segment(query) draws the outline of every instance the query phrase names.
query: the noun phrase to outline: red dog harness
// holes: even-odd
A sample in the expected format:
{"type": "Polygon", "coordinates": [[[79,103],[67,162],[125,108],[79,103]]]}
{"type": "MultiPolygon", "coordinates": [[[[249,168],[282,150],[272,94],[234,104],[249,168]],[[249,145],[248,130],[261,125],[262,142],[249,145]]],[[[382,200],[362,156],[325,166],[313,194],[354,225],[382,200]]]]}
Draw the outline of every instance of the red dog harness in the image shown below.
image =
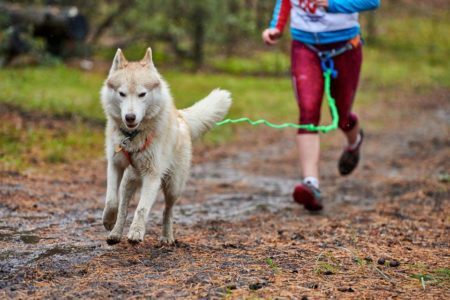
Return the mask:
{"type": "Polygon", "coordinates": [[[116,153],[121,152],[122,152],[127,159],[129,161],[130,165],[134,167],[132,161],[132,156],[130,156],[134,153],[138,153],[143,151],[152,143],[153,139],[153,135],[150,133],[147,137],[144,144],[143,145],[137,152],[129,152],[123,149],[121,145],[119,145],[117,146],[115,151],[116,153]]]}

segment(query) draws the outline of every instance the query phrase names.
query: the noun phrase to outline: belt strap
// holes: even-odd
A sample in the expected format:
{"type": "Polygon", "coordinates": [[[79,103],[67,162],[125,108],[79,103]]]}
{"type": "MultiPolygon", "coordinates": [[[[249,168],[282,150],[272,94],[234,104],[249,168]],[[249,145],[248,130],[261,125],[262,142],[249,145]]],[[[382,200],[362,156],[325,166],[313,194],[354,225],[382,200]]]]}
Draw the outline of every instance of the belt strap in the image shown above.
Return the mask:
{"type": "Polygon", "coordinates": [[[324,72],[330,70],[333,78],[337,78],[337,72],[334,68],[334,61],[331,59],[342,54],[349,50],[353,49],[358,47],[362,42],[360,35],[357,35],[346,43],[344,46],[337,48],[329,50],[322,51],[310,44],[305,44],[308,48],[316,53],[321,61],[321,66],[324,72]]]}

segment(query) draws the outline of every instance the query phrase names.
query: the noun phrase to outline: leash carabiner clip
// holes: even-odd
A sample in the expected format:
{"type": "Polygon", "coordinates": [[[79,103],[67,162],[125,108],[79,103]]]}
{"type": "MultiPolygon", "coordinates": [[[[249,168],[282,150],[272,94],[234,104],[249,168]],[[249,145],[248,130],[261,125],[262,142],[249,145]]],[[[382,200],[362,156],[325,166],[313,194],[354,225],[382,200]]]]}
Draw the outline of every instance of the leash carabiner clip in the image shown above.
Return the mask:
{"type": "Polygon", "coordinates": [[[332,58],[328,57],[325,59],[321,59],[321,65],[323,72],[330,72],[333,79],[337,78],[338,73],[337,70],[334,69],[334,62],[332,58]]]}
{"type": "Polygon", "coordinates": [[[129,142],[129,141],[132,139],[128,136],[126,137],[122,140],[120,144],[123,146],[126,146],[129,142]]]}

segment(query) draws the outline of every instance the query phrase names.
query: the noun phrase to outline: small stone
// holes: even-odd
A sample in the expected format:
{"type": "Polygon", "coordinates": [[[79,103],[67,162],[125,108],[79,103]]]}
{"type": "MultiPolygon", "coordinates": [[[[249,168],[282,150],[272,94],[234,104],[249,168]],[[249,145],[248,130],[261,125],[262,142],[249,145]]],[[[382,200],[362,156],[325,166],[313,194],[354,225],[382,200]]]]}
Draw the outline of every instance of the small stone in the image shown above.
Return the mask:
{"type": "Polygon", "coordinates": [[[312,282],[305,284],[305,287],[311,289],[316,289],[320,286],[316,283],[312,282]]]}
{"type": "Polygon", "coordinates": [[[393,260],[389,262],[389,266],[392,267],[398,267],[400,264],[397,260],[393,260]]]}
{"type": "Polygon", "coordinates": [[[378,259],[377,263],[380,265],[384,265],[386,261],[386,260],[382,257],[378,259]]]}
{"type": "Polygon", "coordinates": [[[301,299],[302,300],[308,300],[309,299],[308,296],[304,295],[303,295],[301,299]]]}
{"type": "Polygon", "coordinates": [[[304,240],[305,238],[302,234],[298,233],[294,233],[293,235],[292,233],[291,240],[304,240]]]}
{"type": "Polygon", "coordinates": [[[252,290],[258,290],[266,286],[267,284],[267,282],[263,281],[264,282],[260,282],[254,283],[249,285],[249,289],[252,290]]]}
{"type": "Polygon", "coordinates": [[[319,245],[317,245],[321,248],[328,248],[328,244],[326,243],[319,243],[319,245]]]}
{"type": "Polygon", "coordinates": [[[345,288],[341,288],[343,287],[339,288],[338,287],[338,291],[343,292],[354,292],[354,291],[351,287],[345,288]]]}

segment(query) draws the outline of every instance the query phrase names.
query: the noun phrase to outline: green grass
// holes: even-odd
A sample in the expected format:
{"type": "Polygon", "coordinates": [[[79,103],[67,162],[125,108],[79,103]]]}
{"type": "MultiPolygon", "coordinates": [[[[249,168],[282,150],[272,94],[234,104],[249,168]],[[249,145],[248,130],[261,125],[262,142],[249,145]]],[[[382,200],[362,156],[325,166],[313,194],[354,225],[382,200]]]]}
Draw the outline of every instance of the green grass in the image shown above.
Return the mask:
{"type": "MultiPolygon", "coordinates": [[[[401,17],[392,16],[386,8],[377,17],[379,37],[364,47],[364,60],[362,77],[356,103],[356,110],[371,108],[381,99],[396,98],[400,92],[404,95],[426,95],[431,89],[450,89],[450,61],[447,56],[450,51],[450,37],[447,33],[450,23],[449,13],[441,11],[425,14],[401,11],[401,17]]],[[[288,72],[289,58],[287,53],[281,53],[279,47],[263,52],[254,51],[253,56],[224,58],[211,56],[208,61],[214,69],[223,71],[228,74],[191,73],[161,68],[161,72],[170,85],[178,108],[186,107],[205,96],[215,87],[231,90],[234,102],[229,117],[236,118],[245,116],[254,119],[264,118],[274,122],[297,122],[297,109],[288,72]],[[241,74],[279,73],[284,72],[286,76],[270,77],[245,76],[241,74]]],[[[99,91],[106,74],[97,72],[85,72],[59,65],[49,67],[31,67],[19,69],[0,69],[0,103],[11,104],[25,111],[36,111],[51,115],[67,116],[72,115],[89,120],[103,121],[104,117],[99,100],[99,91]]],[[[17,129],[6,121],[0,128],[1,133],[0,167],[23,168],[36,160],[50,163],[64,162],[69,155],[81,157],[90,151],[100,156],[103,142],[101,127],[90,129],[87,125],[79,124],[65,128],[66,133],[61,134],[54,130],[39,128],[17,129]],[[36,149],[35,158],[29,159],[31,149],[36,149]]],[[[217,128],[207,135],[207,143],[223,143],[232,137],[236,128],[249,125],[232,125],[217,128]]],[[[130,47],[124,51],[130,59],[140,59],[145,50],[140,47],[130,47]]],[[[111,58],[116,50],[107,51],[103,49],[96,57],[111,58]]],[[[155,61],[157,66],[168,59],[155,50],[155,61]]],[[[328,123],[330,119],[326,113],[322,123],[328,123]]]]}
{"type": "MultiPolygon", "coordinates": [[[[104,120],[99,98],[99,91],[105,76],[104,74],[84,72],[62,66],[51,68],[43,67],[0,70],[0,88],[2,92],[0,96],[0,102],[12,104],[28,111],[38,111],[58,115],[72,114],[89,119],[104,120]]],[[[163,72],[164,76],[169,83],[177,105],[180,108],[188,106],[207,95],[212,89],[219,87],[230,90],[235,100],[232,111],[236,114],[247,114],[251,116],[258,116],[280,118],[286,116],[296,106],[292,101],[292,93],[289,79],[283,78],[239,77],[227,75],[195,74],[175,72],[163,72]]]]}
{"type": "Polygon", "coordinates": [[[450,269],[448,268],[438,268],[440,269],[432,270],[429,274],[425,273],[417,273],[410,275],[411,278],[419,280],[421,284],[423,289],[425,290],[428,282],[439,285],[446,286],[450,287],[450,269]]]}
{"type": "Polygon", "coordinates": [[[103,130],[99,128],[93,128],[81,123],[69,124],[56,129],[55,128],[35,127],[26,125],[17,127],[13,122],[2,122],[0,125],[0,143],[2,147],[0,151],[0,170],[22,170],[30,167],[41,166],[46,164],[65,163],[71,160],[78,160],[89,159],[99,157],[103,154],[103,130]]]}
{"type": "MultiPolygon", "coordinates": [[[[106,74],[88,73],[62,66],[56,66],[51,68],[45,67],[0,70],[0,102],[13,105],[24,111],[38,111],[47,115],[73,115],[89,120],[102,121],[104,117],[99,98],[99,91],[106,74]]],[[[238,77],[227,75],[195,74],[168,71],[164,73],[179,108],[186,107],[205,96],[214,88],[219,87],[230,90],[233,95],[234,103],[230,116],[239,116],[244,115],[254,118],[267,118],[280,121],[285,118],[295,122],[297,109],[293,98],[289,80],[285,78],[238,77]]],[[[69,126],[65,129],[68,135],[53,136],[53,131],[40,128],[32,128],[24,132],[15,129],[14,124],[4,123],[0,129],[1,136],[0,141],[2,145],[7,145],[0,152],[0,169],[22,169],[41,162],[54,163],[65,162],[70,155],[83,159],[81,153],[92,153],[92,149],[99,150],[92,155],[97,156],[102,154],[103,130],[98,127],[90,129],[85,125],[69,126]],[[34,153],[31,149],[39,148],[34,153]]],[[[207,143],[222,143],[232,138],[234,127],[227,126],[214,129],[206,138],[207,143]]]]}
{"type": "Polygon", "coordinates": [[[102,74],[81,72],[81,71],[70,69],[62,65],[54,67],[29,67],[21,69],[8,69],[0,70],[0,89],[2,92],[0,98],[0,102],[4,103],[8,103],[27,111],[38,111],[50,114],[61,115],[71,114],[86,118],[95,119],[103,119],[103,115],[99,101],[99,90],[101,86],[103,78],[102,74]]]}
{"type": "Polygon", "coordinates": [[[273,260],[272,258],[267,258],[266,261],[265,261],[267,265],[271,268],[273,272],[277,274],[278,273],[280,273],[281,269],[273,260]]]}
{"type": "Polygon", "coordinates": [[[240,75],[243,74],[286,74],[290,67],[290,61],[287,55],[279,51],[271,51],[269,52],[257,52],[253,54],[251,58],[243,57],[215,58],[210,62],[212,67],[217,70],[230,74],[240,75]]]}

